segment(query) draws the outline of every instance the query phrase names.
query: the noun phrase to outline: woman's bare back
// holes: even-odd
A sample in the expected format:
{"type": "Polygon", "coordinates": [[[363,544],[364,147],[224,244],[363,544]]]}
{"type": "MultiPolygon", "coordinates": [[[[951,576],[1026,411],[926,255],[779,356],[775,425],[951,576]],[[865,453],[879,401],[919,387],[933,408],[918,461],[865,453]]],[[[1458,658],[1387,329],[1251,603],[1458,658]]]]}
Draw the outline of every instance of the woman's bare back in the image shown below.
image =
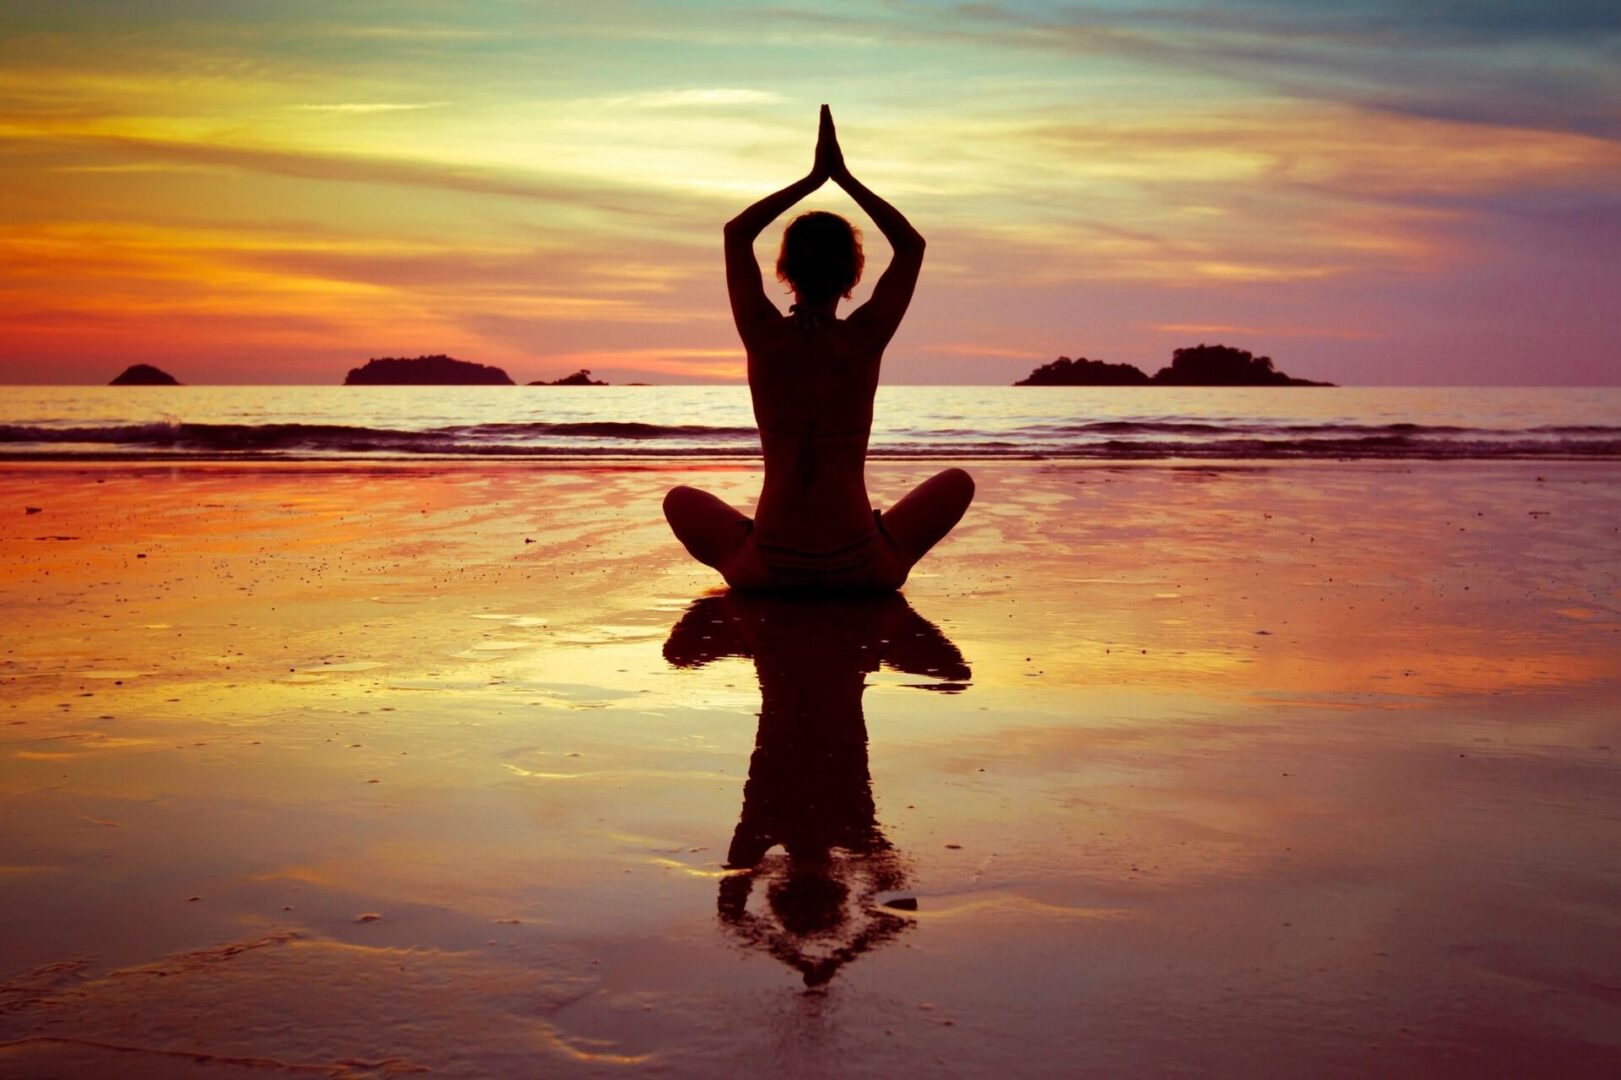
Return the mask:
{"type": "Polygon", "coordinates": [[[872,422],[872,408],[882,350],[846,321],[803,317],[796,313],[780,320],[750,351],[749,374],[755,414],[761,433],[765,478],[754,522],[757,536],[766,543],[823,552],[843,546],[874,532],[870,501],[865,485],[865,460],[872,422]]]}

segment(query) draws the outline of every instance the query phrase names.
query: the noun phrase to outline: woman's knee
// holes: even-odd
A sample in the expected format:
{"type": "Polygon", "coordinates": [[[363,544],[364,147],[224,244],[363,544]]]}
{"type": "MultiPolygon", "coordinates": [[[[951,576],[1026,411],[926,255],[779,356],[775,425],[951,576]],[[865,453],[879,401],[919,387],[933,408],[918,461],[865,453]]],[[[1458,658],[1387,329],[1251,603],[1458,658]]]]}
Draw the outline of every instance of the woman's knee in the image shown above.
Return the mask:
{"type": "Polygon", "coordinates": [[[663,502],[664,515],[673,533],[690,554],[699,561],[717,568],[735,549],[750,527],[749,519],[711,493],[683,485],[668,490],[663,502]]]}
{"type": "Polygon", "coordinates": [[[922,487],[926,492],[928,503],[939,511],[952,514],[952,525],[964,513],[974,498],[976,488],[972,475],[960,468],[948,468],[930,478],[922,487]]]}
{"type": "Polygon", "coordinates": [[[936,481],[940,483],[966,506],[973,499],[976,489],[975,483],[971,475],[963,469],[954,467],[937,474],[936,481]]]}
{"type": "Polygon", "coordinates": [[[691,505],[695,496],[699,496],[703,494],[700,490],[684,485],[679,485],[669,490],[664,497],[662,507],[667,521],[674,522],[676,516],[682,513],[683,509],[691,505]]]}

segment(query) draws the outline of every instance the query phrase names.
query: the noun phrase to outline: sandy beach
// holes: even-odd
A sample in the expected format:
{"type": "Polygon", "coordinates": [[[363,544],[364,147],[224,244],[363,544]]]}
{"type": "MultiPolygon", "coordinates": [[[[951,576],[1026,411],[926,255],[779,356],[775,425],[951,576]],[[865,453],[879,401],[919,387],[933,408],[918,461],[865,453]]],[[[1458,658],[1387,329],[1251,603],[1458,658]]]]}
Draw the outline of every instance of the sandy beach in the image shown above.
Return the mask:
{"type": "MultiPolygon", "coordinates": [[[[657,508],[664,489],[693,482],[746,506],[760,483],[754,466],[13,464],[0,473],[0,609],[7,623],[0,673],[0,1076],[446,1075],[1591,1076],[1613,1069],[1621,1047],[1621,466],[1572,462],[1196,465],[1007,461],[974,466],[980,495],[962,526],[915,570],[901,602],[832,608],[730,597],[671,540],[657,508]]],[[[868,468],[875,502],[886,504],[935,465],[887,461],[868,468]]]]}

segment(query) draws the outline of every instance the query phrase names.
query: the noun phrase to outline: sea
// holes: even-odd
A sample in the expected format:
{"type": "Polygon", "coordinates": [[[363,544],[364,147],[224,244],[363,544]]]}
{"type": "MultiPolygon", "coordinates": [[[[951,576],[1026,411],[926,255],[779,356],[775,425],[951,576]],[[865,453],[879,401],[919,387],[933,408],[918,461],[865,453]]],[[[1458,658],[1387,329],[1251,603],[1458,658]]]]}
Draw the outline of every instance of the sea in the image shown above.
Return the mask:
{"type": "MultiPolygon", "coordinates": [[[[761,453],[746,386],[493,387],[197,386],[167,387],[8,387],[0,397],[0,460],[237,460],[752,459],[761,453]]],[[[870,458],[1173,460],[1621,459],[1621,388],[1454,388],[886,386],[877,392],[870,458]]]]}

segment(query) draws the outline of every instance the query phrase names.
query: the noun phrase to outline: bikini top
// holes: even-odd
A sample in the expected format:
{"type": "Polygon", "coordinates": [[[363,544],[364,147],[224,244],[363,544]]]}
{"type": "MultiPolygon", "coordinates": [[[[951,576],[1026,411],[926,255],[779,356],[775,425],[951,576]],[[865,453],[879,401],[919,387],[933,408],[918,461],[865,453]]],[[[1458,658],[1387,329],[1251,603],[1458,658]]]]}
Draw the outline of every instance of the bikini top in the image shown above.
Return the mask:
{"type": "MultiPolygon", "coordinates": [[[[819,420],[812,419],[804,430],[793,431],[779,430],[760,424],[759,429],[763,435],[774,437],[792,437],[809,440],[814,439],[858,439],[865,440],[870,437],[870,419],[866,428],[851,430],[818,430],[819,420]]],[[[790,308],[790,318],[796,330],[801,333],[809,333],[825,328],[838,320],[827,312],[802,310],[800,304],[792,304],[790,308]]]]}
{"type": "Polygon", "coordinates": [[[790,308],[790,314],[796,329],[803,333],[813,332],[824,328],[836,321],[835,317],[825,312],[801,310],[800,304],[792,304],[790,308]]]}

